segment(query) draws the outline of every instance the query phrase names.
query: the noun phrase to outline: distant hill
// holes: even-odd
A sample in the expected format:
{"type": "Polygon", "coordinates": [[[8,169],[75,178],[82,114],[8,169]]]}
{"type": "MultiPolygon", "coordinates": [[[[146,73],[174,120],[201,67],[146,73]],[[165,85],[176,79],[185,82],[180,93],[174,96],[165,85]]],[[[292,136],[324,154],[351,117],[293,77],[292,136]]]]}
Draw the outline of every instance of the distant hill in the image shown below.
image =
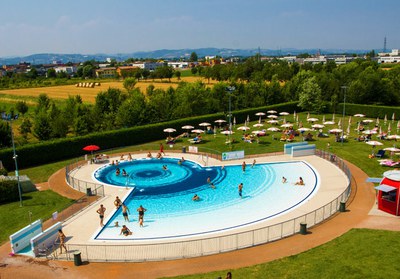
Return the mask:
{"type": "MultiPolygon", "coordinates": [[[[72,62],[74,63],[88,61],[86,60],[104,61],[108,58],[115,59],[118,61],[123,61],[129,58],[141,58],[164,59],[173,59],[188,58],[192,52],[197,52],[198,57],[211,56],[217,55],[225,58],[234,56],[245,57],[253,56],[260,51],[257,49],[239,49],[217,48],[200,48],[198,49],[180,49],[174,50],[164,49],[152,51],[145,51],[120,54],[57,54],[51,53],[35,54],[22,57],[0,57],[0,65],[6,65],[17,64],[21,62],[28,62],[34,64],[50,64],[54,61],[59,61],[63,63],[72,62]]],[[[274,50],[266,49],[260,49],[261,55],[268,56],[273,56],[294,55],[302,53],[316,54],[319,50],[321,54],[341,54],[345,53],[352,54],[352,53],[361,54],[369,52],[371,50],[356,50],[334,49],[300,49],[289,48],[285,49],[274,50]]]]}

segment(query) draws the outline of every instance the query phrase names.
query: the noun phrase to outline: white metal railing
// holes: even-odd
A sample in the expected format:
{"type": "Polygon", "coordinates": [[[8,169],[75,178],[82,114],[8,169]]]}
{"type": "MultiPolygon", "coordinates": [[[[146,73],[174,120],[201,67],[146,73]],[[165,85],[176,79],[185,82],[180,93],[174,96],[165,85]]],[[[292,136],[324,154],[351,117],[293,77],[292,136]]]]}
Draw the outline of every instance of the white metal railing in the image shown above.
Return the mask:
{"type": "MultiPolygon", "coordinates": [[[[290,236],[299,232],[301,223],[306,223],[308,227],[312,227],[317,224],[322,222],[338,212],[341,203],[346,203],[351,193],[351,188],[352,176],[350,170],[342,159],[333,154],[321,150],[317,150],[316,155],[327,160],[336,165],[345,173],[349,180],[349,183],[344,191],[330,202],[323,206],[313,211],[284,222],[257,229],[220,236],[211,237],[202,239],[153,244],[128,244],[124,243],[120,245],[82,244],[67,244],[68,251],[80,251],[82,259],[89,261],[111,261],[116,262],[121,261],[138,262],[168,260],[195,257],[231,251],[249,247],[274,241],[290,236]]],[[[71,260],[72,254],[67,254],[66,259],[71,260]]]]}

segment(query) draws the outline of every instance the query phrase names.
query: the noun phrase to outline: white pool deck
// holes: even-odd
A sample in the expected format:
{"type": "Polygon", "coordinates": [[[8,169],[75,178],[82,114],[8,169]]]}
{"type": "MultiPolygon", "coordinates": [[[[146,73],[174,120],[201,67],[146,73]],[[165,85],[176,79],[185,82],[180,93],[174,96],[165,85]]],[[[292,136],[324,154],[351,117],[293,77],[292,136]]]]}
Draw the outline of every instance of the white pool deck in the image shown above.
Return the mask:
{"type": "MultiPolygon", "coordinates": [[[[249,225],[225,231],[208,234],[201,236],[197,235],[183,238],[186,240],[199,239],[203,237],[218,236],[252,230],[280,223],[303,215],[313,211],[329,203],[343,193],[349,182],[345,174],[337,167],[333,164],[317,156],[308,156],[292,158],[290,155],[279,155],[273,156],[256,157],[257,163],[300,161],[304,161],[313,167],[318,173],[320,182],[320,186],[317,193],[308,200],[293,210],[275,217],[249,225]]],[[[115,211],[114,201],[116,195],[124,200],[131,190],[124,187],[117,187],[105,186],[105,197],[99,200],[87,208],[82,212],[64,222],[63,227],[64,233],[68,236],[67,245],[97,244],[104,245],[126,245],[130,243],[139,244],[148,244],[150,240],[127,239],[120,236],[124,240],[95,240],[94,238],[101,229],[99,223],[99,218],[96,211],[102,203],[107,209],[105,215],[104,224],[110,219],[115,211]]],[[[84,181],[94,182],[92,176],[94,171],[103,164],[88,164],[78,169],[72,173],[74,177],[84,181]]],[[[194,161],[204,166],[204,158],[198,154],[167,153],[166,157],[181,158],[183,155],[186,159],[194,161]]],[[[129,222],[128,226],[134,233],[134,235],[145,235],[147,231],[151,230],[151,223],[146,224],[146,217],[145,220],[145,228],[140,228],[137,222],[129,222]]],[[[226,161],[220,161],[212,158],[208,158],[207,166],[235,165],[243,163],[243,159],[226,161]]],[[[170,239],[156,239],[157,243],[166,243],[180,241],[176,238],[170,239]]],[[[184,226],[188,220],[182,219],[180,224],[169,224],[173,226],[184,226]]],[[[144,158],[146,154],[132,154],[133,159],[138,158],[144,158]]],[[[137,214],[136,209],[131,209],[131,214],[137,221],[137,214]]],[[[253,158],[244,160],[249,164],[252,164],[253,158]]],[[[110,160],[120,159],[119,157],[110,158],[110,160]]],[[[243,214],[251,214],[244,210],[243,214]]]]}

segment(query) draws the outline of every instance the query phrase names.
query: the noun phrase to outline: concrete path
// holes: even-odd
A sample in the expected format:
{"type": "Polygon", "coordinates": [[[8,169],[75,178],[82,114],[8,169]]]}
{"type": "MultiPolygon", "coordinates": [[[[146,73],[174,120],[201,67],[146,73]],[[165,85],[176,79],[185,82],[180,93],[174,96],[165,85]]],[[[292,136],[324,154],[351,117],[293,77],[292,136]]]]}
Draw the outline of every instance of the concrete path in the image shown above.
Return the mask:
{"type": "MultiPolygon", "coordinates": [[[[345,213],[340,213],[331,219],[311,229],[309,235],[295,235],[282,240],[251,248],[210,256],[173,261],[138,263],[87,263],[76,268],[73,262],[53,261],[32,259],[23,257],[9,257],[10,247],[8,243],[0,247],[0,279],[15,278],[83,278],[156,278],[166,276],[201,273],[227,269],[234,269],[266,262],[300,253],[327,242],[343,234],[352,228],[386,229],[400,231],[400,225],[399,218],[379,212],[374,209],[375,203],[375,191],[372,183],[365,183],[367,175],[357,167],[348,163],[357,185],[353,190],[355,194],[345,213]],[[380,215],[369,215],[370,213],[380,215]]],[[[52,190],[69,195],[74,195],[65,183],[65,176],[60,170],[49,180],[52,190]]]]}

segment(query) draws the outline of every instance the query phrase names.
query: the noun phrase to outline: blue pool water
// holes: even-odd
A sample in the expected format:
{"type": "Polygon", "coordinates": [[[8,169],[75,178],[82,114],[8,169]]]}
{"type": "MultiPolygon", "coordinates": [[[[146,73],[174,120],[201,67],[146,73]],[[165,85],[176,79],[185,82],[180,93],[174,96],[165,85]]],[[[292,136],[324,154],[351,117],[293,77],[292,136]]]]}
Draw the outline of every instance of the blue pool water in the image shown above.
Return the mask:
{"type": "MultiPolygon", "coordinates": [[[[130,229],[136,229],[138,217],[136,210],[142,204],[146,209],[145,218],[146,228],[140,228],[140,234],[135,234],[136,238],[181,236],[222,230],[241,226],[270,218],[291,210],[307,200],[317,188],[317,175],[309,165],[303,162],[291,162],[256,164],[253,168],[248,164],[244,173],[241,165],[235,165],[222,167],[203,167],[194,162],[186,160],[182,164],[178,164],[178,159],[170,158],[158,159],[141,159],[122,163],[118,166],[121,170],[125,169],[129,176],[125,177],[115,175],[116,166],[106,166],[99,169],[94,174],[95,178],[104,183],[126,187],[135,187],[132,192],[124,201],[130,211],[130,229]],[[306,186],[293,186],[300,175],[305,180],[306,186]],[[196,225],[183,226],[181,222],[186,222],[196,217],[196,225]],[[238,187],[239,183],[243,183],[243,199],[238,195],[238,187]],[[200,201],[191,201],[194,194],[200,195],[200,201]],[[214,190],[207,182],[208,176],[215,186],[214,190]],[[210,217],[217,217],[217,222],[209,223],[210,217]],[[282,184],[282,175],[288,179],[288,183],[282,184]],[[206,226],[196,227],[204,221],[208,222],[206,226]],[[155,234],[154,230],[166,230],[155,234]],[[146,230],[150,229],[152,233],[146,234],[146,230]],[[181,228],[174,226],[175,221],[181,228]],[[164,165],[168,166],[166,170],[162,169],[164,165]]],[[[114,223],[125,224],[120,208],[107,221],[106,225],[95,238],[100,239],[115,239],[119,229],[114,227],[114,223]]]]}

